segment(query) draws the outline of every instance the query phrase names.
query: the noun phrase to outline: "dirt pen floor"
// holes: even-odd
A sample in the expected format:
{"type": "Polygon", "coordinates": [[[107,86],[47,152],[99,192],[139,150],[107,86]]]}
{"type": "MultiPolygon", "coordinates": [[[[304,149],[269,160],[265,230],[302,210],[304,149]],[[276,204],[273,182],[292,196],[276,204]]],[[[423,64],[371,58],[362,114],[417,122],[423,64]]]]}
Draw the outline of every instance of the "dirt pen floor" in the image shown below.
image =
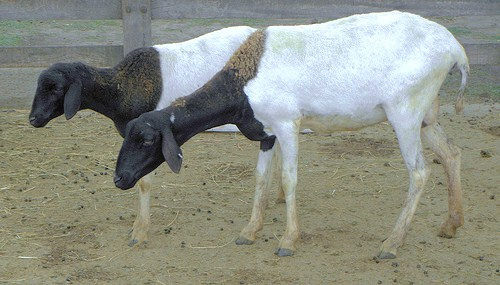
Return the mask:
{"type": "MultiPolygon", "coordinates": [[[[0,109],[0,283],[13,284],[289,284],[499,284],[499,172],[500,134],[498,94],[466,94],[468,101],[464,115],[454,115],[452,104],[459,83],[456,75],[447,84],[442,92],[444,99],[440,120],[448,134],[463,150],[462,174],[466,223],[453,240],[437,237],[438,228],[447,215],[447,194],[443,170],[433,155],[425,150],[432,172],[406,241],[395,260],[374,260],[378,247],[391,230],[405,200],[408,178],[393,131],[387,123],[354,132],[343,132],[332,134],[301,134],[300,139],[300,157],[297,201],[302,234],[294,257],[279,258],[273,254],[285,227],[285,205],[274,203],[276,186],[274,182],[264,226],[254,246],[238,246],[233,242],[250,217],[254,185],[253,173],[259,145],[235,133],[202,133],[183,146],[184,166],[179,175],[172,174],[164,164],[157,169],[152,192],[152,208],[150,240],[145,246],[127,247],[128,235],[136,215],[137,191],[122,191],[115,188],[112,180],[114,167],[121,140],[109,119],[90,111],[83,111],[70,121],[59,118],[40,130],[28,125],[28,110],[0,109]]],[[[473,71],[470,85],[471,92],[494,79],[485,72],[473,71]]]]}
{"type": "MultiPolygon", "coordinates": [[[[183,145],[184,167],[176,176],[164,164],[155,171],[152,193],[151,226],[148,244],[136,247],[128,247],[128,233],[137,214],[137,190],[123,191],[115,188],[112,177],[118,151],[122,141],[110,120],[91,111],[81,111],[69,122],[60,117],[41,130],[28,125],[29,103],[20,107],[0,107],[0,284],[500,284],[499,194],[500,114],[499,67],[473,66],[466,94],[466,106],[464,115],[454,115],[453,104],[459,84],[458,75],[451,76],[441,93],[443,99],[440,120],[450,138],[462,148],[462,177],[464,193],[465,223],[454,239],[443,239],[436,235],[447,214],[447,194],[445,177],[439,161],[426,148],[426,157],[432,171],[405,243],[394,260],[377,260],[373,258],[395,223],[406,197],[408,178],[393,131],[387,123],[355,132],[300,134],[299,180],[297,198],[301,237],[294,257],[280,258],[273,254],[285,229],[285,205],[274,203],[277,186],[273,183],[264,227],[253,246],[238,246],[233,242],[250,217],[254,188],[254,169],[259,146],[236,133],[202,133],[183,145]]],[[[22,79],[15,70],[7,70],[0,75],[2,95],[11,96],[33,92],[39,70],[30,71],[31,80],[22,79]]],[[[70,43],[82,43],[80,33],[66,33],[70,43]]],[[[37,41],[47,39],[55,30],[45,29],[48,36],[36,36],[37,41]]],[[[117,36],[104,33],[109,39],[120,38],[120,28],[117,36]]],[[[190,36],[182,29],[179,34],[190,36]]],[[[64,37],[52,37],[51,42],[64,37]]]]}

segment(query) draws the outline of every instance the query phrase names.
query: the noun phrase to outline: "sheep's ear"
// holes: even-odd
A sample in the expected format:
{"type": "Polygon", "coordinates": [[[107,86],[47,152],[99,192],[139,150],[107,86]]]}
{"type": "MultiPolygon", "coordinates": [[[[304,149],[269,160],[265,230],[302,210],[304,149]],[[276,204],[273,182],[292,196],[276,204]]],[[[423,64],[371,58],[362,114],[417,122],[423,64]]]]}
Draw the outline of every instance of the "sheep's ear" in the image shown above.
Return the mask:
{"type": "Polygon", "coordinates": [[[81,90],[82,86],[81,82],[78,80],[71,84],[66,93],[64,99],[64,113],[67,120],[71,119],[77,112],[80,108],[81,102],[81,90]]]}
{"type": "Polygon", "coordinates": [[[162,131],[162,152],[165,160],[174,173],[179,173],[181,168],[182,160],[182,152],[180,148],[174,138],[172,131],[168,128],[163,130],[162,131]]]}

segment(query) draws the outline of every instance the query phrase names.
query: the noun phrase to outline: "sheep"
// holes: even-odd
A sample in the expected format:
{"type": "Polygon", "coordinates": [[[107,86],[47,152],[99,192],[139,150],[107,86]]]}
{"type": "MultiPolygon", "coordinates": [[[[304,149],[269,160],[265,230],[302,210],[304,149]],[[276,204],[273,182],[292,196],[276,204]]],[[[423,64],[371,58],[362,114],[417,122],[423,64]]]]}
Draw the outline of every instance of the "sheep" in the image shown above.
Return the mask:
{"type": "MultiPolygon", "coordinates": [[[[35,127],[43,127],[51,120],[63,114],[70,120],[81,109],[91,109],[104,115],[113,121],[119,134],[124,137],[127,122],[145,112],[166,107],[177,97],[188,95],[200,87],[222,68],[234,52],[255,29],[247,26],[240,26],[221,29],[184,42],[140,48],[131,52],[118,64],[112,68],[96,68],[80,63],[57,63],[40,74],[29,118],[30,123],[35,127]]],[[[150,204],[150,176],[145,176],[139,184],[139,213],[134,223],[129,245],[139,244],[146,241],[150,222],[149,212],[150,204]]]]}
{"type": "Polygon", "coordinates": [[[421,137],[425,139],[442,162],[448,179],[449,214],[438,235],[451,238],[464,223],[460,176],[460,149],[448,140],[437,120],[439,106],[438,91],[448,73],[459,69],[462,78],[456,104],[457,113],[463,108],[463,97],[469,69],[468,60],[463,48],[448,30],[435,23],[413,14],[396,11],[389,12],[358,15],[320,24],[295,26],[273,26],[254,32],[233,55],[224,68],[202,87],[186,97],[179,98],[166,108],[145,113],[127,124],[125,137],[118,156],[114,180],[116,187],[129,190],[142,177],[165,161],[174,173],[179,172],[183,158],[180,146],[196,134],[209,128],[228,123],[235,124],[248,139],[261,142],[256,169],[256,188],[250,221],[242,230],[235,244],[241,245],[254,243],[257,232],[262,229],[268,179],[275,141],[279,142],[281,153],[281,175],[286,201],[287,223],[276,254],[280,256],[293,256],[299,235],[295,196],[298,156],[298,135],[300,128],[309,128],[315,131],[355,130],[388,120],[395,131],[410,178],[407,200],[391,234],[381,245],[378,258],[395,258],[398,248],[402,245],[430,171],[423,156],[421,137]]]}

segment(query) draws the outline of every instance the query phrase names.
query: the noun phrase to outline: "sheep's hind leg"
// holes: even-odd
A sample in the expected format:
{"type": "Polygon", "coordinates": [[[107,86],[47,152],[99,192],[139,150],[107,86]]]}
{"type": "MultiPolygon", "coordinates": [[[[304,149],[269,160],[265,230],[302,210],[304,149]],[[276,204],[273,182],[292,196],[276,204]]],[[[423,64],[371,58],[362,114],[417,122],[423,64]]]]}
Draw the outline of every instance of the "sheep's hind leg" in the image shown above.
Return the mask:
{"type": "Polygon", "coordinates": [[[266,151],[260,150],[256,170],[256,185],[254,197],[254,202],[251,217],[249,222],[241,232],[236,242],[237,245],[252,245],[256,238],[256,233],[263,228],[264,211],[267,205],[268,194],[272,171],[272,162],[274,147],[266,151]]]}
{"type": "Polygon", "coordinates": [[[420,122],[410,125],[396,118],[392,123],[397,135],[403,157],[409,173],[410,179],[408,194],[404,207],[391,234],[382,244],[378,258],[384,259],[395,258],[398,249],[403,243],[406,236],[419,200],[430,172],[429,168],[425,164],[420,135],[420,122]]]}
{"type": "Polygon", "coordinates": [[[448,201],[449,211],[447,219],[442,225],[438,236],[449,238],[455,237],[456,229],[464,224],[464,219],[462,201],[462,191],[460,175],[461,152],[459,148],[452,143],[446,136],[440,125],[436,121],[434,123],[422,129],[422,133],[425,140],[430,146],[439,159],[446,173],[448,185],[448,201]]]}
{"type": "Polygon", "coordinates": [[[132,246],[147,242],[147,238],[150,225],[150,194],[151,182],[152,174],[148,174],[142,178],[138,181],[139,201],[139,209],[138,214],[134,222],[133,227],[131,234],[131,239],[129,242],[129,246],[132,246]]]}
{"type": "Polygon", "coordinates": [[[287,220],[286,229],[280,241],[276,254],[281,257],[294,255],[295,245],[300,235],[297,215],[295,194],[297,183],[298,142],[298,127],[301,122],[296,122],[289,126],[282,126],[276,129],[276,135],[281,147],[282,163],[281,171],[282,173],[281,179],[285,196],[287,220]]]}

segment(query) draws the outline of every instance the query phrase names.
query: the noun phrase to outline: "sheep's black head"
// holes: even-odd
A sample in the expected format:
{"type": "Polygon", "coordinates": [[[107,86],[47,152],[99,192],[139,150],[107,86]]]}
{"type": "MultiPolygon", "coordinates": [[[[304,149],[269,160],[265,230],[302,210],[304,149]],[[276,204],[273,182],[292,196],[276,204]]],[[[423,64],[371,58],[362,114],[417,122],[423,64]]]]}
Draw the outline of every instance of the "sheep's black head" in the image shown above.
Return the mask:
{"type": "Polygon", "coordinates": [[[182,152],[172,133],[171,124],[167,116],[161,111],[153,111],[144,114],[128,123],[126,130],[126,135],[118,156],[114,180],[116,186],[124,190],[132,188],[138,180],[156,168],[165,161],[175,173],[179,173],[182,162],[182,152]]]}
{"type": "Polygon", "coordinates": [[[41,73],[38,79],[38,83],[31,110],[29,117],[30,123],[35,127],[44,127],[50,120],[64,114],[68,120],[73,117],[80,108],[82,83],[78,76],[75,68],[75,64],[67,64],[57,63],[41,73]]]}

